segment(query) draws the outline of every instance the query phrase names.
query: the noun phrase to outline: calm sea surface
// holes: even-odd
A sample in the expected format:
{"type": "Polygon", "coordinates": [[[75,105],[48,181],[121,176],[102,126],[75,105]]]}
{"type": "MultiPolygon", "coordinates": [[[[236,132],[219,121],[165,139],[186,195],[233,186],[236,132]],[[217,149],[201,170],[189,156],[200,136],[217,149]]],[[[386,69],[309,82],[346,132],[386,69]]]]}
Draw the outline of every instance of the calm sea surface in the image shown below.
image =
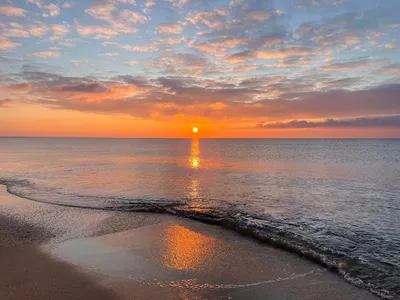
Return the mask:
{"type": "Polygon", "coordinates": [[[365,287],[384,297],[398,299],[400,294],[400,140],[322,140],[206,139],[197,140],[183,139],[62,139],[0,138],[0,183],[6,184],[10,192],[29,199],[58,204],[133,211],[138,210],[160,211],[183,215],[228,226],[299,253],[332,267],[336,267],[338,262],[346,262],[349,271],[344,277],[355,284],[365,287]]]}

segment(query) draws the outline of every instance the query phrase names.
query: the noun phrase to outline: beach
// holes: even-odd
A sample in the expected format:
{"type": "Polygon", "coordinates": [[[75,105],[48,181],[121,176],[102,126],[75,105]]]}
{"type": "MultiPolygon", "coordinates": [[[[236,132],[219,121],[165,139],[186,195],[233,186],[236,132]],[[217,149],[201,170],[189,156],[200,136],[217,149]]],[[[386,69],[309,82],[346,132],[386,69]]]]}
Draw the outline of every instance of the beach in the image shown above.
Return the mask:
{"type": "Polygon", "coordinates": [[[208,299],[378,299],[370,293],[346,283],[340,276],[300,257],[219,227],[172,216],[147,213],[112,212],[59,206],[34,202],[8,194],[4,185],[0,188],[0,264],[2,268],[0,280],[0,299],[208,299]]]}

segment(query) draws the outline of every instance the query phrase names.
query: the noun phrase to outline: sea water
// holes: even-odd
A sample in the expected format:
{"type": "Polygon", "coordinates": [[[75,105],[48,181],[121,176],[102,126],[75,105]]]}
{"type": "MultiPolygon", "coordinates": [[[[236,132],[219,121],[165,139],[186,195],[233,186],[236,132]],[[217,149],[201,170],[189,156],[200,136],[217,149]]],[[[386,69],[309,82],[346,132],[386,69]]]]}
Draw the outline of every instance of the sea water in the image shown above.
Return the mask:
{"type": "Polygon", "coordinates": [[[9,192],[28,199],[62,205],[117,210],[167,212],[222,225],[305,256],[333,269],[341,262],[347,265],[345,279],[384,297],[397,299],[400,294],[400,140],[322,139],[82,139],[40,138],[0,138],[0,182],[7,185],[9,192]]]}

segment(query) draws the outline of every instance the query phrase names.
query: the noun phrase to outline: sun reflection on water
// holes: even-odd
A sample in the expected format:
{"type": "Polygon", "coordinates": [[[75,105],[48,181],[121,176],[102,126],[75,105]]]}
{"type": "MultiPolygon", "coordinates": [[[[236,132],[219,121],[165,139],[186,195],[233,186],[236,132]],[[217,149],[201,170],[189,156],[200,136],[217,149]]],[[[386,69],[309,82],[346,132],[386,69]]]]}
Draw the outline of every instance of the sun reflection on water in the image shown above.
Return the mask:
{"type": "Polygon", "coordinates": [[[189,159],[189,164],[191,168],[196,169],[200,168],[200,148],[199,141],[198,139],[194,139],[192,140],[191,149],[191,153],[189,159]]]}
{"type": "Polygon", "coordinates": [[[191,230],[185,227],[178,225],[171,225],[166,229],[165,242],[165,252],[163,260],[164,267],[165,266],[172,269],[184,271],[195,270],[204,265],[209,261],[216,246],[216,241],[215,239],[191,230]]]}
{"type": "Polygon", "coordinates": [[[190,199],[194,200],[198,198],[199,196],[199,184],[198,180],[194,179],[195,180],[191,180],[191,183],[189,187],[189,195],[188,195],[190,199]]]}

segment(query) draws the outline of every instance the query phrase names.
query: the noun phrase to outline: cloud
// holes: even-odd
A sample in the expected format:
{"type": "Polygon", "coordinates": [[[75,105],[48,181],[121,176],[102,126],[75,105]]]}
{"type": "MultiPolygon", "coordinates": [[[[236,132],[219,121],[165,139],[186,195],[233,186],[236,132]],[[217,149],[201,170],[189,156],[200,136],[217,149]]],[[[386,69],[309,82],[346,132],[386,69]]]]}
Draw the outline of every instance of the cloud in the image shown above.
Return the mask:
{"type": "Polygon", "coordinates": [[[354,78],[349,78],[334,80],[332,82],[332,80],[324,82],[324,81],[319,84],[325,88],[330,89],[334,88],[336,89],[348,87],[352,86],[360,82],[360,78],[356,78],[358,77],[354,78]]]}
{"type": "Polygon", "coordinates": [[[213,63],[204,58],[192,54],[178,53],[170,53],[170,54],[158,57],[151,65],[151,67],[158,68],[168,73],[179,74],[191,74],[200,75],[209,74],[217,71],[217,66],[213,63]]]}
{"type": "Polygon", "coordinates": [[[16,43],[11,41],[5,37],[0,36],[0,50],[10,50],[15,48],[21,45],[20,43],[16,43]]]}
{"type": "Polygon", "coordinates": [[[384,48],[389,49],[396,49],[397,47],[397,42],[395,41],[391,41],[393,42],[383,45],[384,48]]]}
{"type": "Polygon", "coordinates": [[[337,6],[345,1],[346,0],[301,0],[299,1],[293,5],[296,8],[310,9],[318,7],[320,7],[333,6],[331,5],[337,6]]]}
{"type": "Polygon", "coordinates": [[[26,31],[18,28],[5,28],[2,33],[5,37],[11,37],[26,38],[30,36],[29,32],[26,31]]]}
{"type": "Polygon", "coordinates": [[[84,64],[87,64],[88,62],[88,60],[71,60],[71,64],[75,67],[79,67],[84,64]]]}
{"type": "Polygon", "coordinates": [[[230,56],[225,59],[225,61],[231,64],[235,64],[245,62],[252,61],[256,59],[257,57],[257,52],[253,51],[242,51],[244,52],[237,53],[230,56]]]}
{"type": "Polygon", "coordinates": [[[278,66],[283,68],[290,67],[298,67],[307,66],[311,65],[315,63],[315,61],[309,58],[305,57],[289,57],[291,58],[287,58],[280,60],[278,66]]]}
{"type": "Polygon", "coordinates": [[[189,0],[163,0],[166,2],[170,2],[172,5],[172,7],[181,9],[189,0]]]}
{"type": "Polygon", "coordinates": [[[148,43],[147,45],[140,46],[122,45],[120,47],[126,50],[136,52],[154,52],[159,50],[158,46],[156,44],[152,43],[148,43]]]}
{"type": "Polygon", "coordinates": [[[34,51],[29,53],[29,56],[35,56],[43,58],[50,58],[57,57],[61,55],[61,53],[56,51],[34,51]]]}
{"type": "Polygon", "coordinates": [[[261,10],[255,10],[257,11],[252,11],[248,12],[245,18],[248,20],[254,21],[258,21],[260,22],[268,20],[270,17],[271,19],[272,14],[267,11],[261,10]]]}
{"type": "Polygon", "coordinates": [[[100,56],[104,56],[115,57],[120,55],[120,53],[116,52],[106,52],[108,53],[100,54],[100,56]]]}
{"type": "Polygon", "coordinates": [[[374,61],[350,61],[352,62],[334,63],[336,64],[325,65],[318,68],[319,70],[326,71],[337,71],[335,72],[349,71],[362,68],[366,68],[370,67],[373,62],[374,61]]]}
{"type": "Polygon", "coordinates": [[[12,102],[13,102],[13,100],[9,98],[5,98],[7,99],[0,99],[0,107],[6,107],[7,105],[8,104],[12,102]]]}
{"type": "Polygon", "coordinates": [[[19,32],[25,36],[23,37],[29,37],[29,35],[31,35],[37,37],[42,37],[49,33],[53,33],[52,34],[49,38],[50,41],[56,41],[61,39],[65,37],[69,32],[69,25],[65,23],[63,24],[46,24],[42,22],[38,21],[33,24],[34,25],[29,25],[26,32],[19,32]]]}
{"type": "Polygon", "coordinates": [[[82,36],[86,37],[87,36],[94,36],[95,39],[109,39],[119,34],[117,30],[108,27],[100,26],[84,26],[78,23],[78,21],[75,21],[75,25],[78,33],[82,36]]]}
{"type": "Polygon", "coordinates": [[[247,39],[243,38],[219,37],[221,38],[212,39],[206,42],[200,43],[193,42],[188,45],[197,50],[210,55],[219,56],[225,56],[229,54],[228,50],[236,47],[241,44],[246,44],[247,39]]]}
{"type": "Polygon", "coordinates": [[[94,5],[84,11],[92,17],[99,20],[105,21],[109,23],[113,23],[114,21],[114,17],[112,13],[117,10],[116,9],[115,3],[111,2],[104,1],[100,2],[94,2],[94,5]]]}
{"type": "Polygon", "coordinates": [[[65,2],[60,6],[63,8],[72,8],[73,6],[71,2],[65,2]]]}
{"type": "Polygon", "coordinates": [[[124,19],[136,24],[137,23],[145,24],[148,20],[148,18],[147,17],[136,12],[130,11],[132,10],[124,9],[126,10],[122,11],[120,15],[124,18],[124,19]]]}
{"type": "MultiPolygon", "coordinates": [[[[133,11],[126,9],[121,12],[118,11],[116,5],[117,3],[114,1],[97,1],[92,4],[90,8],[86,9],[85,12],[92,17],[98,20],[104,21],[110,24],[113,27],[109,28],[119,33],[133,33],[138,32],[136,28],[131,26],[131,23],[144,23],[148,21],[147,17],[133,11]]],[[[100,34],[95,36],[95,38],[108,39],[110,38],[110,35],[104,35],[100,34]]],[[[131,4],[133,3],[127,2],[118,1],[124,3],[131,4]]]]}
{"type": "Polygon", "coordinates": [[[65,91],[70,92],[70,91],[74,92],[91,93],[100,93],[104,92],[108,89],[103,85],[100,83],[93,82],[89,83],[83,83],[68,85],[62,86],[59,90],[61,91],[65,91]]]}
{"type": "Polygon", "coordinates": [[[144,4],[145,7],[148,8],[153,8],[151,7],[155,6],[155,2],[150,0],[146,0],[146,2],[144,4]]]}
{"type": "Polygon", "coordinates": [[[177,35],[182,33],[184,29],[184,26],[180,23],[163,23],[165,24],[160,24],[158,28],[158,33],[163,34],[172,34],[177,35]]]}
{"type": "Polygon", "coordinates": [[[328,54],[332,52],[330,50],[322,49],[318,49],[299,47],[290,47],[286,48],[283,48],[276,50],[248,51],[237,53],[225,59],[226,62],[233,64],[244,62],[252,61],[258,58],[261,59],[275,59],[291,57],[296,56],[321,55],[328,54]]]}
{"type": "Polygon", "coordinates": [[[375,69],[375,72],[385,75],[390,75],[399,76],[400,78],[400,63],[398,64],[394,64],[386,66],[385,66],[375,69]]]}
{"type": "Polygon", "coordinates": [[[287,58],[285,57],[300,56],[315,55],[319,55],[323,54],[327,52],[326,50],[321,50],[309,48],[299,47],[287,47],[289,48],[284,48],[277,50],[272,50],[262,51],[257,54],[258,58],[266,59],[287,58]]]}
{"type": "Polygon", "coordinates": [[[234,72],[247,72],[252,71],[258,68],[260,66],[256,65],[237,65],[239,66],[235,66],[233,69],[234,72]]]}
{"type": "Polygon", "coordinates": [[[39,9],[42,5],[42,1],[40,0],[27,0],[28,3],[35,4],[39,9]]]}
{"type": "Polygon", "coordinates": [[[225,20],[226,15],[226,11],[221,9],[214,9],[213,11],[195,12],[190,12],[186,18],[190,23],[195,24],[202,24],[206,26],[211,29],[218,29],[223,28],[225,20]]]}
{"type": "Polygon", "coordinates": [[[134,66],[140,63],[139,62],[139,61],[134,60],[130,60],[130,61],[125,62],[125,64],[130,66],[134,66]]]}
{"type": "Polygon", "coordinates": [[[334,33],[322,36],[317,38],[316,42],[324,46],[334,45],[341,46],[343,45],[350,46],[356,45],[361,43],[361,39],[359,35],[357,33],[353,32],[337,32],[339,33],[334,33]]]}
{"type": "Polygon", "coordinates": [[[177,45],[182,43],[186,43],[187,41],[188,40],[184,37],[180,38],[173,38],[167,37],[169,38],[162,38],[157,41],[161,44],[173,45],[177,45]]]}
{"type": "Polygon", "coordinates": [[[0,14],[8,16],[16,16],[21,17],[26,15],[27,11],[23,9],[8,5],[1,5],[0,8],[0,14]]]}
{"type": "Polygon", "coordinates": [[[136,0],[117,0],[121,3],[127,4],[136,5],[136,0]]]}
{"type": "Polygon", "coordinates": [[[60,14],[60,8],[56,5],[52,3],[51,4],[43,6],[43,9],[47,11],[47,12],[42,14],[42,16],[46,18],[48,17],[52,17],[56,16],[60,14]]]}
{"type": "Polygon", "coordinates": [[[49,40],[58,40],[62,38],[69,33],[69,26],[60,24],[50,24],[49,26],[53,32],[53,36],[49,38],[51,39],[49,40]]]}
{"type": "Polygon", "coordinates": [[[28,30],[30,34],[37,37],[41,37],[45,35],[50,28],[48,25],[41,22],[35,22],[35,24],[30,26],[28,30]]]}
{"type": "MultiPolygon", "coordinates": [[[[11,95],[25,93],[41,104],[55,108],[112,114],[126,114],[140,118],[172,118],[176,114],[182,114],[186,117],[199,117],[215,120],[221,119],[239,122],[280,122],[291,119],[304,120],[330,118],[356,118],[367,116],[400,115],[400,85],[382,85],[371,89],[343,90],[337,88],[345,86],[346,78],[331,81],[317,76],[327,84],[317,89],[318,83],[313,76],[292,79],[281,76],[242,77],[237,76],[214,79],[207,79],[197,76],[220,71],[219,67],[201,57],[180,53],[172,53],[158,58],[154,62],[163,73],[177,74],[174,76],[150,78],[125,75],[103,80],[81,77],[66,77],[57,74],[27,70],[20,73],[18,81],[25,81],[24,85],[4,85],[0,90],[11,95]],[[215,103],[220,103],[219,109],[215,110],[215,103]],[[197,75],[192,78],[189,74],[197,75]]],[[[346,80],[356,85],[358,79],[351,78],[346,80]]]]}
{"type": "Polygon", "coordinates": [[[400,116],[383,116],[381,117],[367,117],[363,118],[343,119],[326,119],[322,121],[293,120],[288,122],[262,123],[257,125],[256,128],[273,129],[301,128],[351,128],[364,128],[387,127],[391,127],[400,128],[400,116]]]}

